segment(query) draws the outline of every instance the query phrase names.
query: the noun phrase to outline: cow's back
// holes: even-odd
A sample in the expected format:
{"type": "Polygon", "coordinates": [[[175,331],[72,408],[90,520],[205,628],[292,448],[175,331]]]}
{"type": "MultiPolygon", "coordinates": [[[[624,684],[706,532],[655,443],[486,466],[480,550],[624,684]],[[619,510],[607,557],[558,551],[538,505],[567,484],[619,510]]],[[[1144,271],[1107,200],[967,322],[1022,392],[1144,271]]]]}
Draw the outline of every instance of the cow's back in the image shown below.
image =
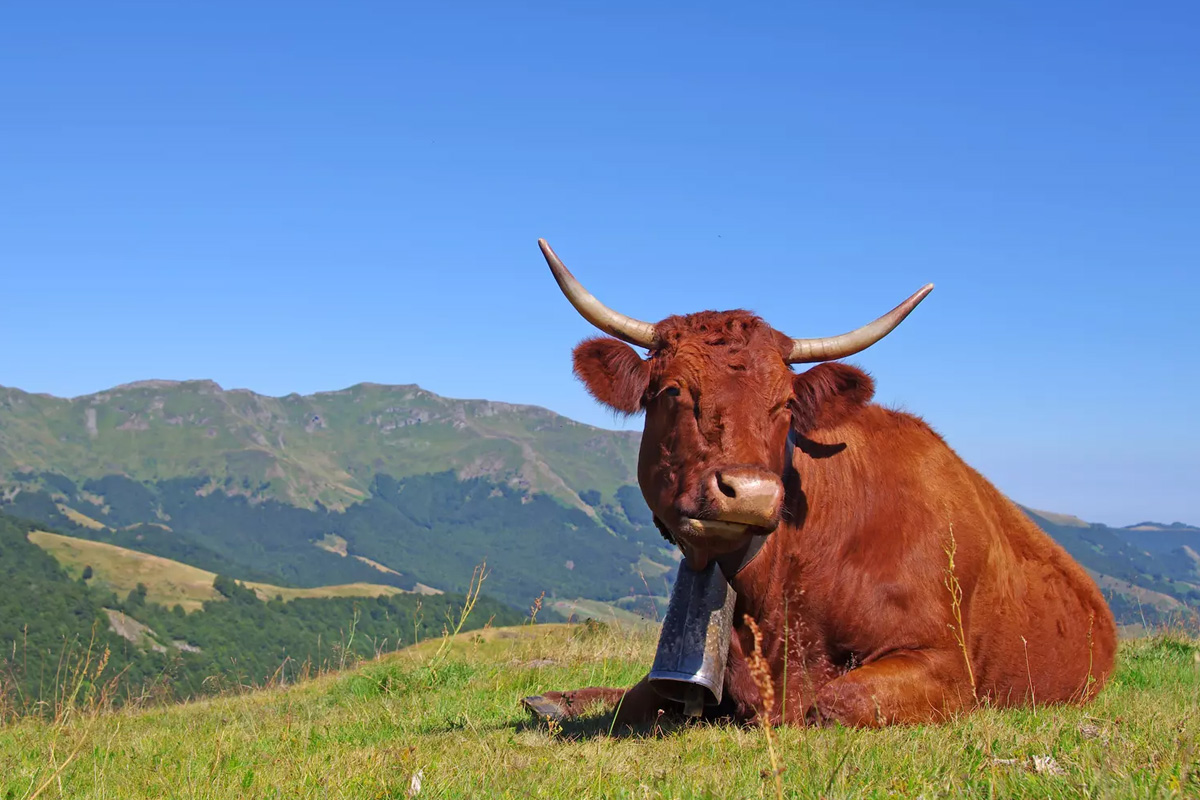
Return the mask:
{"type": "Polygon", "coordinates": [[[907,642],[944,640],[948,629],[964,636],[978,695],[1000,705],[1078,700],[1096,693],[1111,672],[1117,639],[1112,615],[1095,583],[1063,549],[959,456],[920,418],[872,405],[836,429],[814,432],[814,438],[826,444],[846,443],[845,452],[801,467],[811,492],[805,538],[809,543],[841,541],[811,575],[831,596],[822,611],[833,627],[830,638],[847,642],[849,650],[884,653],[907,642]],[[957,613],[950,599],[955,590],[963,592],[957,613]],[[838,609],[858,609],[853,615],[837,614],[838,609]],[[848,546],[855,536],[864,541],[861,546],[848,546]],[[870,554],[861,560],[846,557],[854,553],[870,554]]]}
{"type": "Polygon", "coordinates": [[[996,537],[987,552],[974,589],[967,626],[979,693],[1000,706],[1030,702],[1062,702],[1086,699],[1100,689],[1113,667],[1116,645],[1116,629],[1112,614],[1095,582],[1065,550],[1012,503],[972,470],[987,510],[995,519],[996,537]]]}

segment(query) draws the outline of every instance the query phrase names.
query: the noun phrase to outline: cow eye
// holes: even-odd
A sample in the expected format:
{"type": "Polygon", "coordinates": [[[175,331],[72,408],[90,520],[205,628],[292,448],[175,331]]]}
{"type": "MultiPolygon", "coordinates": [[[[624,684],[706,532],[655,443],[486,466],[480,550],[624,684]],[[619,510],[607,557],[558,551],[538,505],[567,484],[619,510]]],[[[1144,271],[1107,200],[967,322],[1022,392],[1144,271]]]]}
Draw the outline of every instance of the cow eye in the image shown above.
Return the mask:
{"type": "Polygon", "coordinates": [[[657,389],[649,398],[651,401],[658,400],[665,397],[670,398],[676,398],[680,396],[681,390],[679,386],[673,384],[657,389]]]}

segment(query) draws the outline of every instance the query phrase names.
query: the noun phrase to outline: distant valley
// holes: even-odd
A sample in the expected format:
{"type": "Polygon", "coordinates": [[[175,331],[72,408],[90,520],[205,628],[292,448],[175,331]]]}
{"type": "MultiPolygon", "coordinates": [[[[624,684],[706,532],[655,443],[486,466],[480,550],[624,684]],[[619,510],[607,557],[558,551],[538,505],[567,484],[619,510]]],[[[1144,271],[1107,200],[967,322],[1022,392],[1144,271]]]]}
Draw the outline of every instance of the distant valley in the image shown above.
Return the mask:
{"type": "Polygon", "coordinates": [[[22,715],[51,715],[66,702],[93,703],[102,695],[112,702],[183,699],[270,684],[279,685],[346,666],[405,645],[440,636],[443,631],[518,624],[524,615],[478,593],[478,579],[471,594],[420,595],[389,587],[345,586],[300,590],[238,582],[224,575],[213,576],[207,587],[195,568],[107,545],[39,531],[40,525],[0,514],[0,724],[22,715]],[[136,575],[147,559],[153,561],[151,573],[136,575]]]}
{"type": "Polygon", "coordinates": [[[359,385],[340,391],[273,399],[242,390],[225,391],[210,381],[147,381],[69,400],[0,388],[0,511],[38,521],[56,531],[147,552],[237,579],[297,587],[352,583],[380,583],[411,591],[419,583],[444,591],[464,591],[474,566],[486,559],[494,575],[488,591],[516,608],[527,608],[544,591],[551,598],[614,601],[637,594],[663,594],[676,558],[653,526],[635,485],[638,434],[597,429],[536,407],[443,398],[415,386],[359,385]]]}
{"type": "MultiPolygon", "coordinates": [[[[0,388],[0,511],[66,535],[156,556],[199,570],[251,583],[292,589],[352,585],[386,587],[379,591],[467,591],[474,566],[486,561],[491,572],[486,592],[513,609],[526,609],[543,596],[546,619],[560,611],[640,609],[653,616],[670,587],[678,557],[656,531],[635,484],[638,434],[593,428],[537,407],[441,397],[418,387],[362,384],[340,391],[275,398],[220,387],[209,381],[145,381],[70,400],[0,388]]],[[[1200,608],[1200,531],[1184,524],[1147,523],[1120,529],[1085,522],[1069,515],[1026,509],[1030,516],[1069,550],[1100,582],[1122,623],[1153,624],[1200,608]]]]}
{"type": "Polygon", "coordinates": [[[1034,521],[1060,543],[1096,579],[1120,623],[1135,627],[1151,627],[1182,621],[1196,623],[1200,601],[1200,531],[1187,525],[1161,526],[1161,530],[1137,526],[1118,528],[1083,521],[1073,517],[1024,509],[1034,521]]]}

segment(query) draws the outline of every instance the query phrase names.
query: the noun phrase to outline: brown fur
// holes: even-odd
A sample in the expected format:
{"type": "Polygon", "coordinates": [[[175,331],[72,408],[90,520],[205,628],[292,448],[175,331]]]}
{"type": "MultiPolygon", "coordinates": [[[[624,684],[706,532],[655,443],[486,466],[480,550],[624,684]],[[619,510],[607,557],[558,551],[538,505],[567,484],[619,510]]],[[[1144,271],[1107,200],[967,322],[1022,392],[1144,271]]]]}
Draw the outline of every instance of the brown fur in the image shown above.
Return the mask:
{"type": "Polygon", "coordinates": [[[604,337],[587,339],[576,347],[574,357],[574,372],[598,401],[626,415],[637,413],[642,407],[645,386],[649,373],[648,365],[627,345],[615,339],[604,337]]]}
{"type": "MultiPolygon", "coordinates": [[[[638,473],[643,493],[658,522],[674,533],[683,518],[704,518],[707,509],[703,476],[731,465],[745,465],[781,476],[790,468],[779,522],[759,555],[731,581],[739,595],[726,681],[730,710],[745,720],[765,711],[775,723],[826,720],[861,726],[937,721],[984,701],[999,706],[1086,701],[1096,694],[1112,670],[1116,640],[1114,620],[1094,582],[1067,554],[918,418],[872,404],[873,382],[863,371],[841,363],[826,363],[796,375],[783,361],[789,339],[746,311],[671,316],[656,326],[662,345],[643,361],[630,347],[610,339],[592,339],[575,350],[575,371],[597,399],[624,413],[647,413],[638,473]],[[745,660],[753,641],[742,619],[746,613],[758,621],[774,684],[775,708],[763,709],[745,660]],[[788,429],[800,435],[790,466],[783,463],[788,429]],[[962,589],[961,608],[956,618],[948,586],[962,589]]],[[[665,704],[644,681],[623,696],[618,722],[650,720],[665,704]]],[[[702,564],[731,550],[730,543],[675,536],[691,564],[702,564]]]]}

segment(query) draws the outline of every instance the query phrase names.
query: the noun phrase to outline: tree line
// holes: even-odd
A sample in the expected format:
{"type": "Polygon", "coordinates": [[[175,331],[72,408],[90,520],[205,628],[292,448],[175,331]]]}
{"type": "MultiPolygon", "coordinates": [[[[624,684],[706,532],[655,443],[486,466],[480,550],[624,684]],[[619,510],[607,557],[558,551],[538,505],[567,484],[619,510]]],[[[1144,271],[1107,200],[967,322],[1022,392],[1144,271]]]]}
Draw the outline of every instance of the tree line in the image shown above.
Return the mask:
{"type": "MultiPolygon", "coordinates": [[[[423,596],[407,594],[373,598],[305,598],[285,602],[279,598],[263,600],[228,575],[219,575],[213,585],[223,598],[206,602],[201,610],[186,614],[179,605],[171,609],[146,602],[144,586],[122,598],[70,578],[54,559],[26,539],[29,532],[46,526],[0,514],[0,710],[28,714],[51,708],[74,688],[84,662],[104,664],[103,674],[87,674],[80,701],[103,684],[118,677],[114,702],[153,693],[173,700],[209,694],[233,686],[260,685],[270,681],[284,681],[347,664],[442,634],[447,622],[457,617],[466,599],[462,594],[423,596]],[[110,612],[121,612],[150,629],[135,643],[110,630],[110,612]]],[[[518,624],[524,615],[485,595],[479,599],[463,629],[518,624]]]]}

